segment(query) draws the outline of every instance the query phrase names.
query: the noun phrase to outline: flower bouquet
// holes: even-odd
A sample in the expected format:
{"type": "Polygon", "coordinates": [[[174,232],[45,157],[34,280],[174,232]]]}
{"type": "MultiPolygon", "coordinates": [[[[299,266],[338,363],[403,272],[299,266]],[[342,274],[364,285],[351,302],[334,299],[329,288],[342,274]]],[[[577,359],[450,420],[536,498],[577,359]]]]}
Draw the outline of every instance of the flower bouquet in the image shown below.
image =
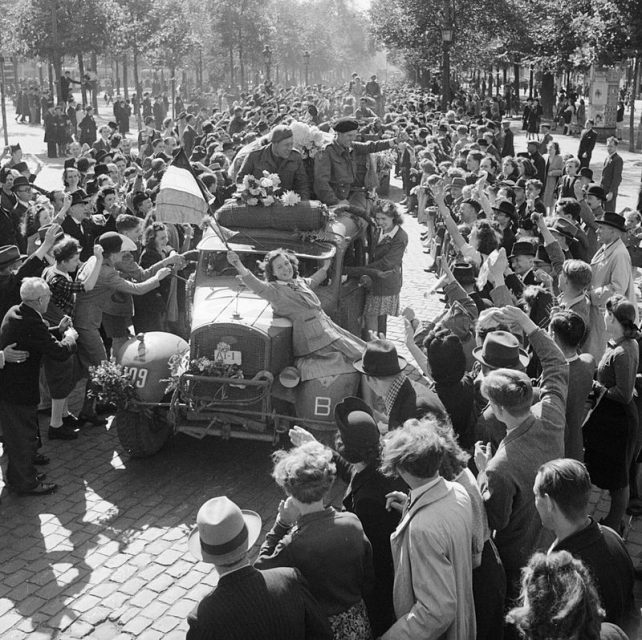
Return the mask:
{"type": "Polygon", "coordinates": [[[249,206],[259,206],[268,207],[273,205],[277,200],[280,194],[281,179],[277,174],[271,174],[267,171],[263,171],[263,177],[259,178],[249,174],[244,176],[242,183],[238,186],[234,197],[239,203],[243,203],[249,206]]]}
{"type": "Polygon", "coordinates": [[[125,409],[131,402],[138,400],[131,372],[113,360],[103,360],[100,365],[89,367],[91,385],[88,393],[90,397],[96,398],[100,404],[114,404],[117,410],[125,409]]]}

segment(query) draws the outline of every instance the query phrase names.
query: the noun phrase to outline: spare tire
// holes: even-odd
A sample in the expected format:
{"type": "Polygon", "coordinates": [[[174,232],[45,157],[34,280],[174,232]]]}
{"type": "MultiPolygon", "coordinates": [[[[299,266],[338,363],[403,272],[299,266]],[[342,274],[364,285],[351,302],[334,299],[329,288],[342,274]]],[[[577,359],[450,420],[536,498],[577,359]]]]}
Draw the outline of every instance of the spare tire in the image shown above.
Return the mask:
{"type": "Polygon", "coordinates": [[[152,456],[160,450],[172,434],[173,429],[167,420],[167,409],[163,407],[138,407],[118,410],[114,417],[112,424],[116,429],[119,440],[126,452],[133,458],[140,458],[152,456]]]}

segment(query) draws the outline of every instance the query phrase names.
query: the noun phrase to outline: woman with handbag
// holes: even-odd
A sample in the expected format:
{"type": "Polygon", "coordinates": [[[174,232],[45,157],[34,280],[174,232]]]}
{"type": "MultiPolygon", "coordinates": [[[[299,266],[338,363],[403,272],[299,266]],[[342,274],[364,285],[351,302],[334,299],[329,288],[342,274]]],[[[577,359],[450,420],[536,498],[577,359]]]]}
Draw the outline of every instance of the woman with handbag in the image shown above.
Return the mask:
{"type": "Polygon", "coordinates": [[[408,236],[401,226],[403,220],[394,203],[388,200],[379,200],[374,203],[373,214],[379,231],[375,243],[371,246],[369,263],[364,267],[347,267],[344,272],[349,276],[369,276],[372,280],[372,286],[368,292],[363,313],[365,336],[371,331],[385,334],[387,326],[387,315],[399,315],[399,296],[402,285],[402,266],[403,258],[408,242],[408,236]]]}

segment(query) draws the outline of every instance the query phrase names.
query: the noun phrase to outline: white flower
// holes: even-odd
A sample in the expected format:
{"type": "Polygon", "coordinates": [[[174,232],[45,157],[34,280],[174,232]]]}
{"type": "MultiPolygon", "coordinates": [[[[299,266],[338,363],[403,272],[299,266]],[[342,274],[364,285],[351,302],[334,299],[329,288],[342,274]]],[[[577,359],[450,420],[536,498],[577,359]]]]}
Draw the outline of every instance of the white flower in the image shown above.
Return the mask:
{"type": "Polygon", "coordinates": [[[249,198],[246,200],[246,204],[249,206],[254,206],[258,205],[258,201],[259,202],[257,198],[249,198]]]}
{"type": "Polygon", "coordinates": [[[260,187],[265,188],[269,188],[274,186],[272,181],[269,177],[265,177],[260,179],[259,183],[260,187]]]}
{"type": "Polygon", "coordinates": [[[271,196],[266,196],[263,200],[263,205],[266,206],[270,206],[274,204],[275,200],[275,198],[274,197],[270,195],[271,196]]]}
{"type": "Polygon", "coordinates": [[[261,193],[261,189],[257,187],[255,188],[249,188],[248,190],[249,194],[254,195],[258,195],[261,193]]]}
{"type": "Polygon", "coordinates": [[[250,184],[250,180],[254,177],[250,175],[252,174],[247,174],[243,177],[243,181],[242,184],[244,188],[249,188],[250,184]]]}
{"type": "Polygon", "coordinates": [[[301,198],[296,192],[289,190],[282,195],[280,199],[284,206],[293,206],[300,202],[301,202],[301,198]]]}
{"type": "Polygon", "coordinates": [[[278,174],[274,173],[275,174],[269,174],[269,176],[268,176],[272,183],[272,186],[276,189],[280,186],[281,182],[281,180],[278,174]]]}

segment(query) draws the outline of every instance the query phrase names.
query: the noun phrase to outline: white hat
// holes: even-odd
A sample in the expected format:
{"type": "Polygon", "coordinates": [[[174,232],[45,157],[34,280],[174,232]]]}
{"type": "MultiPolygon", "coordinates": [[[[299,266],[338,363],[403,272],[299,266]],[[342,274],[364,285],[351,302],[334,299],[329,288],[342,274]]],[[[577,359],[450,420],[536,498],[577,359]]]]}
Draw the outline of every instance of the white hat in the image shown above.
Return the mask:
{"type": "Polygon", "coordinates": [[[262,525],[261,517],[253,511],[243,510],[225,496],[221,496],[209,500],[200,507],[197,516],[197,525],[190,534],[188,541],[188,549],[195,558],[204,562],[222,565],[236,563],[255,544],[260,534],[262,525]]]}

